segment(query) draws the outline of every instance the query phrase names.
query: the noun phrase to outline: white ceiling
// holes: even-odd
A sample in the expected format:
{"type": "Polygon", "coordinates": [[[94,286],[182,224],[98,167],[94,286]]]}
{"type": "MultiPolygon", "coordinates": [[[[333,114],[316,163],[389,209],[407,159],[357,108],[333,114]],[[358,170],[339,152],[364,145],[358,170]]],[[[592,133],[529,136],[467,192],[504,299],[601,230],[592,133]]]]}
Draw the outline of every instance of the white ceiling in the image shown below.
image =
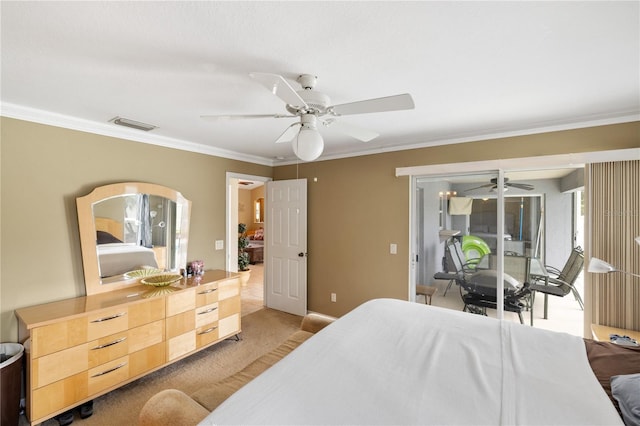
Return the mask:
{"type": "Polygon", "coordinates": [[[293,162],[291,145],[272,143],[294,119],[264,119],[218,122],[202,121],[203,114],[249,114],[286,113],[283,102],[248,76],[253,71],[281,74],[296,87],[295,78],[303,72],[318,75],[316,90],[326,93],[335,104],[410,92],[415,102],[415,110],[348,116],[343,121],[380,132],[378,139],[365,143],[323,130],[325,145],[323,159],[502,136],[638,120],[640,116],[640,1],[510,2],[240,2],[2,2],[1,98],[3,115],[271,165],[293,162]],[[107,122],[116,115],[159,126],[149,133],[123,128],[107,122]]]}

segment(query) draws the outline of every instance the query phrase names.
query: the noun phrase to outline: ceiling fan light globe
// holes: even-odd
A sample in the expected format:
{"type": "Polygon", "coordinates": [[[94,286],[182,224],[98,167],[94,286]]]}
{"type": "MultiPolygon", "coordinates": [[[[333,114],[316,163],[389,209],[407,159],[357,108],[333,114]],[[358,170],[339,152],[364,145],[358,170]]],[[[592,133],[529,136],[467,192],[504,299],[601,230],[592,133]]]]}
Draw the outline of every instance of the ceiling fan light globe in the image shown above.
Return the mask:
{"type": "Polygon", "coordinates": [[[315,129],[303,127],[299,132],[297,136],[292,143],[293,151],[298,158],[304,161],[312,161],[318,158],[322,154],[324,147],[324,142],[322,137],[319,132],[315,129]]]}
{"type": "MultiPolygon", "coordinates": [[[[490,190],[490,192],[492,192],[497,193],[498,191],[497,186],[493,186],[490,190]]],[[[506,186],[503,187],[503,192],[507,192],[508,191],[508,187],[506,186]]]]}

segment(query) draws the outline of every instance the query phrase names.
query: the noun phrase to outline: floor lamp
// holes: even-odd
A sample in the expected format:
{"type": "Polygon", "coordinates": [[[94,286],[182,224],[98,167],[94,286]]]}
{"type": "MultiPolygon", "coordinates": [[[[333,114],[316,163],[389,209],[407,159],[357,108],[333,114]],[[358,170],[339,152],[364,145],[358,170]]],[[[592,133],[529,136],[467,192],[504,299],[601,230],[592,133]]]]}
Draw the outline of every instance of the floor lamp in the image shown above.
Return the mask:
{"type": "MultiPolygon", "coordinates": [[[[593,273],[609,273],[618,272],[640,278],[640,275],[622,270],[618,269],[612,265],[598,258],[592,257],[589,262],[589,266],[587,271],[593,273]]],[[[640,235],[634,239],[637,244],[640,245],[640,235]]]]}

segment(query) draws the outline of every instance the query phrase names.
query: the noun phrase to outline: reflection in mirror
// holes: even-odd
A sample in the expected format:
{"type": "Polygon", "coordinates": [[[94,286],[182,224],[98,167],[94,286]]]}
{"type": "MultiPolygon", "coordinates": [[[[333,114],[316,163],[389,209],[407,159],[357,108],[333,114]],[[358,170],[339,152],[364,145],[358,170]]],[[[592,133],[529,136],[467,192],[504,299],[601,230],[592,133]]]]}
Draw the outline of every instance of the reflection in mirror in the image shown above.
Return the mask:
{"type": "Polygon", "coordinates": [[[263,223],[264,221],[264,198],[259,198],[257,199],[256,199],[254,208],[255,214],[255,222],[258,223],[263,223]]]}
{"type": "Polygon", "coordinates": [[[167,222],[172,225],[176,222],[172,220],[175,215],[175,202],[162,197],[145,194],[131,194],[115,197],[94,203],[93,212],[97,234],[97,250],[100,278],[105,279],[140,269],[149,269],[172,270],[177,269],[174,245],[175,226],[166,227],[167,222]]]}
{"type": "Polygon", "coordinates": [[[87,295],[113,290],[137,283],[137,278],[149,270],[162,271],[178,271],[186,265],[190,202],[178,192],[158,185],[139,183],[126,183],[109,185],[97,188],[88,195],[77,199],[78,214],[82,247],[87,295]]]}

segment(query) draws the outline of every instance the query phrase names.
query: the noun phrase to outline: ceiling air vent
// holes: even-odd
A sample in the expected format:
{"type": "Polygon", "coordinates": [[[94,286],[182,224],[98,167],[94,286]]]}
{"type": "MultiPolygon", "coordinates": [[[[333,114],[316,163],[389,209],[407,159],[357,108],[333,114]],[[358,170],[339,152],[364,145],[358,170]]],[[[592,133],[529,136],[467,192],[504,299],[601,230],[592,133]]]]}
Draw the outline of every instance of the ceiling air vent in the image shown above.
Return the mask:
{"type": "Polygon", "coordinates": [[[152,125],[132,120],[120,117],[116,117],[108,121],[115,124],[136,129],[145,131],[149,131],[157,128],[157,126],[152,125]]]}

